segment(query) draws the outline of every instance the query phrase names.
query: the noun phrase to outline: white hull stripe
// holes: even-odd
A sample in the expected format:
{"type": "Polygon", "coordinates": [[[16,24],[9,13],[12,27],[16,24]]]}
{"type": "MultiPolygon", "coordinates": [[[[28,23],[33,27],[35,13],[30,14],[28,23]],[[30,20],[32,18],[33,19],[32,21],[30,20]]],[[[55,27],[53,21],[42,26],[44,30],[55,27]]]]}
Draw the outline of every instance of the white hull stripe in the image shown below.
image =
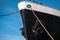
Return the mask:
{"type": "Polygon", "coordinates": [[[31,8],[35,11],[46,13],[53,15],[58,16],[60,17],[60,11],[52,8],[48,7],[38,4],[32,2],[28,2],[25,1],[18,3],[18,6],[19,10],[25,9],[32,10],[26,6],[29,5],[27,4],[31,5],[31,8]]]}

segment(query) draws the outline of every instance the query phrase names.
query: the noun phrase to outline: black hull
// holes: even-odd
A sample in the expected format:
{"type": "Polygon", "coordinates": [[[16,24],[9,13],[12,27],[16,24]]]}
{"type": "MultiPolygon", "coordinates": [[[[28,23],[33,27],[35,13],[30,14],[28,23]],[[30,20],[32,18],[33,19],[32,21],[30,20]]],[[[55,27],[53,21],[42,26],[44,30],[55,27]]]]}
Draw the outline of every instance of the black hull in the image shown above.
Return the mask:
{"type": "MultiPolygon", "coordinates": [[[[37,28],[34,29],[37,30],[35,29],[40,28],[40,32],[39,29],[37,34],[32,32],[34,26],[37,20],[36,19],[31,10],[23,9],[25,10],[21,10],[21,13],[23,21],[24,27],[24,31],[27,33],[23,34],[26,36],[27,40],[52,40],[50,38],[41,26],[37,21],[37,28]],[[41,31],[42,31],[42,32],[41,33],[41,31]]],[[[40,12],[34,11],[38,17],[40,19],[41,19],[42,22],[46,28],[50,33],[55,40],[60,40],[60,17],[59,17],[52,15],[40,12]]],[[[24,33],[24,32],[23,31],[23,33],[24,33]]]]}

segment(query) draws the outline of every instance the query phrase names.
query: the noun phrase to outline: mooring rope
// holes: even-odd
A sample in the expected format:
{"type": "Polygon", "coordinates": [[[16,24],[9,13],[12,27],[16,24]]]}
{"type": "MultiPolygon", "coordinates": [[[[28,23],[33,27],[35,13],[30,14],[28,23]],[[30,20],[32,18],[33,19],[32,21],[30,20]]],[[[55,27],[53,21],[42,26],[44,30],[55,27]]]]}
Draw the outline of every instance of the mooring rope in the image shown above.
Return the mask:
{"type": "Polygon", "coordinates": [[[52,40],[54,40],[54,39],[45,27],[41,21],[37,16],[33,10],[32,11],[32,7],[31,10],[33,14],[38,21],[46,32],[52,40]]]}

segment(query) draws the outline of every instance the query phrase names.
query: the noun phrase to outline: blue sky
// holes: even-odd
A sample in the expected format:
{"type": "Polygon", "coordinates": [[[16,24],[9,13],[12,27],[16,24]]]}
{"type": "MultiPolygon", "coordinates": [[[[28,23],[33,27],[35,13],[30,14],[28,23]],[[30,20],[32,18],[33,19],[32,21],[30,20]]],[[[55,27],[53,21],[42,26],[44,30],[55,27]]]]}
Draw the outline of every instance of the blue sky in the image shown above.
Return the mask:
{"type": "MultiPolygon", "coordinates": [[[[7,16],[0,16],[0,40],[25,40],[25,39],[21,34],[20,28],[24,27],[23,26],[23,24],[22,19],[17,6],[18,4],[21,0],[0,0],[0,15],[13,13],[17,12],[19,13],[7,16]]],[[[33,2],[34,1],[41,3],[43,3],[43,5],[48,6],[54,8],[58,10],[60,10],[60,0],[36,0],[38,1],[34,0],[28,0],[33,2]]]]}

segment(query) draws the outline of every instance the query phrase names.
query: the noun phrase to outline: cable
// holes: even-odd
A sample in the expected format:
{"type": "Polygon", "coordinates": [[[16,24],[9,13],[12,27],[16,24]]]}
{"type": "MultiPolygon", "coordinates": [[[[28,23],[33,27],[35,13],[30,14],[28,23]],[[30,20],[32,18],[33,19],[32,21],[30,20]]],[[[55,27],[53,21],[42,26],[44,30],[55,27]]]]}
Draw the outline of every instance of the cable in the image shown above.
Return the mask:
{"type": "Polygon", "coordinates": [[[44,29],[51,39],[54,40],[54,39],[45,27],[42,23],[41,20],[40,20],[32,9],[31,7],[31,9],[33,14],[38,21],[44,29]]]}
{"type": "MultiPolygon", "coordinates": [[[[24,27],[25,31],[24,29],[26,37],[28,40],[27,35],[26,27],[24,27]]],[[[24,14],[24,12],[26,10],[22,10],[22,15],[25,15],[24,14]]],[[[23,16],[23,20],[24,18],[24,16],[23,16]]],[[[24,24],[24,26],[25,26],[25,25],[24,24]]]]}
{"type": "Polygon", "coordinates": [[[5,16],[7,16],[19,13],[20,12],[15,12],[15,13],[3,14],[1,15],[0,13],[0,17],[5,16]]]}

